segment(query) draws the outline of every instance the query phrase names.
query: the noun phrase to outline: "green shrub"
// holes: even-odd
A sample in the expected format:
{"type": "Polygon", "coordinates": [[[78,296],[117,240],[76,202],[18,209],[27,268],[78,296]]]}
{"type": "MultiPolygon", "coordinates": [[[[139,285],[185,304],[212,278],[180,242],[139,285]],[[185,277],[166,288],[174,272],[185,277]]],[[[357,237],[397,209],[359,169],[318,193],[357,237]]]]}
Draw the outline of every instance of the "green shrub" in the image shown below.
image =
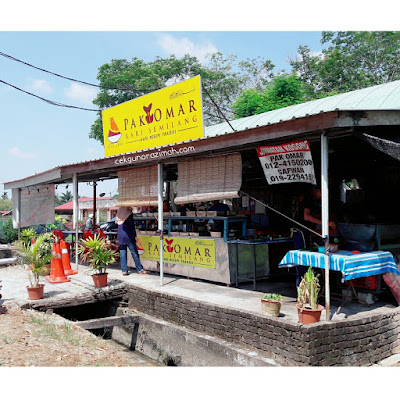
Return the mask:
{"type": "Polygon", "coordinates": [[[282,300],[282,296],[278,294],[272,293],[268,293],[264,295],[263,299],[267,300],[280,301],[282,300]]]}
{"type": "Polygon", "coordinates": [[[30,246],[33,238],[37,238],[35,237],[37,236],[33,228],[23,228],[20,235],[20,239],[24,246],[26,247],[30,246]]]}
{"type": "Polygon", "coordinates": [[[7,243],[11,243],[18,239],[18,230],[13,228],[12,218],[3,218],[5,219],[0,219],[0,242],[7,243]]]}
{"type": "Polygon", "coordinates": [[[66,225],[67,220],[63,218],[59,215],[55,215],[55,222],[52,224],[47,224],[46,227],[47,228],[52,230],[57,229],[64,229],[65,223],[66,225]]]}

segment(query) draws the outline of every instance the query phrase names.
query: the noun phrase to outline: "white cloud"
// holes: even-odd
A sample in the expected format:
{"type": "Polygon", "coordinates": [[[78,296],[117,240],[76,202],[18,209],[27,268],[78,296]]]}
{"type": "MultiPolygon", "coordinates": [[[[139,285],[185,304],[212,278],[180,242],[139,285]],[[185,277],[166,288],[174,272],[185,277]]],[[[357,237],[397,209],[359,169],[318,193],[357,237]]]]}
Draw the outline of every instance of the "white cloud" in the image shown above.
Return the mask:
{"type": "Polygon", "coordinates": [[[53,92],[53,89],[48,81],[40,79],[35,79],[30,83],[30,87],[33,91],[42,93],[47,94],[49,94],[53,92]]]}
{"type": "MultiPolygon", "coordinates": [[[[320,59],[321,60],[323,60],[325,56],[322,51],[311,51],[309,55],[312,57],[316,57],[320,59]]],[[[296,60],[298,61],[302,61],[302,55],[298,53],[296,55],[296,60]]]]}
{"type": "Polygon", "coordinates": [[[89,105],[93,105],[92,100],[96,97],[97,93],[97,89],[96,89],[92,87],[84,86],[77,83],[73,82],[69,87],[64,89],[64,92],[66,96],[70,99],[75,101],[76,100],[84,104],[89,105]]]}
{"type": "Polygon", "coordinates": [[[170,34],[160,34],[158,37],[158,43],[164,51],[165,51],[169,54],[173,54],[179,57],[189,54],[198,58],[200,62],[204,61],[207,55],[218,52],[218,50],[215,45],[210,42],[204,42],[197,44],[185,37],[179,39],[174,37],[170,34]]]}
{"type": "Polygon", "coordinates": [[[22,159],[32,159],[36,158],[36,154],[22,151],[22,150],[15,146],[9,149],[9,154],[14,157],[22,159]]]}
{"type": "Polygon", "coordinates": [[[322,51],[311,51],[311,56],[321,58],[319,59],[323,59],[325,57],[322,51]]]}

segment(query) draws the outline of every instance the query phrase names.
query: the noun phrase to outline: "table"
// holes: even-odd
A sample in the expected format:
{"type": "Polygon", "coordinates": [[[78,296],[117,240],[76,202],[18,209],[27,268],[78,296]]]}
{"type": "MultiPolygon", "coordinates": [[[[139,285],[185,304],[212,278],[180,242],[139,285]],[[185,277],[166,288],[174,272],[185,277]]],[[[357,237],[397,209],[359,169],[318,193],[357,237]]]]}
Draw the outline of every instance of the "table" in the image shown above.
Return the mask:
{"type": "MultiPolygon", "coordinates": [[[[342,282],[358,278],[371,276],[391,272],[396,274],[400,274],[392,254],[386,251],[361,252],[355,254],[350,251],[342,250],[336,253],[330,253],[329,257],[330,261],[329,269],[342,272],[342,282]]],[[[324,254],[322,253],[300,250],[293,250],[288,252],[278,265],[295,265],[310,266],[325,269],[325,263],[324,254]]]]}
{"type": "MultiPolygon", "coordinates": [[[[72,235],[75,236],[76,232],[75,230],[69,230],[71,231],[65,230],[62,231],[62,232],[66,238],[68,235],[72,235]]],[[[82,235],[83,233],[82,231],[78,231],[78,235],[82,235]]]]}

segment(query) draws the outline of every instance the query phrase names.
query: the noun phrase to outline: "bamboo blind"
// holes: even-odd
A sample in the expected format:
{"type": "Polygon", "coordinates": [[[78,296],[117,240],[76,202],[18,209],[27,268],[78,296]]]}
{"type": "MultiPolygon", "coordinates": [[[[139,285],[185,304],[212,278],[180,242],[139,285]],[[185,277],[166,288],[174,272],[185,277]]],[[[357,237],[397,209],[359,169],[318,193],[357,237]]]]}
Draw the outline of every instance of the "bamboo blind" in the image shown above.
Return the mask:
{"type": "Polygon", "coordinates": [[[118,178],[119,198],[116,206],[158,206],[158,176],[157,165],[152,166],[137,168],[126,170],[118,171],[118,178]]]}
{"type": "Polygon", "coordinates": [[[235,198],[239,197],[238,193],[240,189],[242,181],[242,164],[240,152],[227,155],[181,161],[178,162],[178,189],[177,196],[174,201],[177,204],[235,198]]]}

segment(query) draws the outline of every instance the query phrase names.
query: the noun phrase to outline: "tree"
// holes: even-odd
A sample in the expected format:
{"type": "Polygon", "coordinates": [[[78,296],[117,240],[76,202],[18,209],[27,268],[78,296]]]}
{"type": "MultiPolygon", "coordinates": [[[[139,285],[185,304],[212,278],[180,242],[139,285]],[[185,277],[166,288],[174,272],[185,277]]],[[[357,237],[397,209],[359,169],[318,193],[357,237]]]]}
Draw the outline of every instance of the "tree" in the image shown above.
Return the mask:
{"type": "Polygon", "coordinates": [[[7,211],[12,210],[12,201],[7,199],[0,199],[0,210],[3,211],[7,211]]]}
{"type": "Polygon", "coordinates": [[[66,190],[66,192],[61,194],[61,196],[57,195],[55,197],[55,202],[56,206],[58,206],[69,202],[73,200],[73,197],[71,191],[66,190]]]}
{"type": "Polygon", "coordinates": [[[389,82],[400,79],[400,32],[378,31],[371,32],[367,31],[345,31],[343,32],[322,32],[321,43],[329,45],[319,54],[315,56],[307,46],[300,46],[298,50],[299,55],[297,59],[290,62],[294,72],[298,75],[303,82],[313,87],[314,92],[313,97],[321,97],[330,94],[340,93],[389,82]]]}
{"type": "Polygon", "coordinates": [[[236,118],[240,118],[265,112],[296,104],[302,103],[307,100],[307,96],[308,90],[307,85],[300,81],[300,80],[297,76],[281,73],[273,78],[271,82],[267,84],[264,90],[250,89],[244,90],[242,93],[232,106],[236,118]]]}
{"type": "Polygon", "coordinates": [[[259,114],[266,111],[266,97],[263,91],[258,90],[250,88],[251,89],[245,89],[232,106],[235,116],[235,118],[241,118],[253,115],[259,114]]]}
{"type": "MultiPolygon", "coordinates": [[[[134,57],[131,62],[124,60],[112,60],[99,68],[97,77],[102,88],[93,103],[101,109],[108,108],[200,74],[202,81],[203,89],[203,101],[205,124],[221,122],[223,113],[227,118],[233,118],[230,109],[231,105],[244,88],[258,85],[268,79],[274,66],[270,61],[259,58],[251,59],[237,63],[237,57],[233,55],[225,56],[221,53],[216,53],[208,56],[206,64],[201,64],[197,58],[187,55],[179,59],[172,55],[167,58],[157,57],[154,61],[146,62],[134,57]],[[214,101],[218,105],[220,112],[215,108],[214,101]]],[[[103,132],[101,115],[99,112],[98,117],[92,125],[89,136],[103,143],[103,132]]]]}

